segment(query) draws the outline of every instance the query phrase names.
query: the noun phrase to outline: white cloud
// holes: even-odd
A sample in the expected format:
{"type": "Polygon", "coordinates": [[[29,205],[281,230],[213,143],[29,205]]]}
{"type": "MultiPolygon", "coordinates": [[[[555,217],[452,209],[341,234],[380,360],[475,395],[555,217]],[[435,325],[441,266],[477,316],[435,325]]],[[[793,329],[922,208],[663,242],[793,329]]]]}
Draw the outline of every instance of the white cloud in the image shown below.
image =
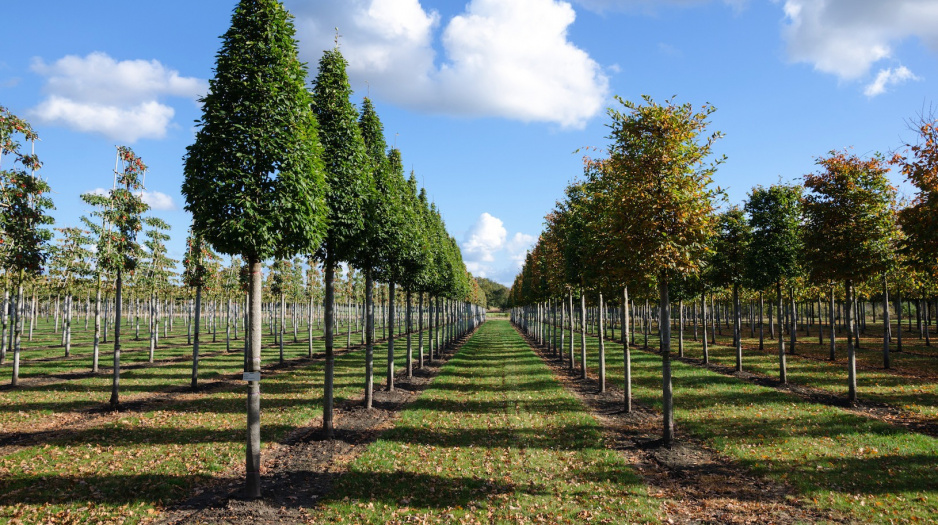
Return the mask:
{"type": "Polygon", "coordinates": [[[909,37],[917,37],[934,49],[938,47],[938,4],[932,0],[893,0],[886,2],[879,0],[785,0],[783,6],[786,23],[783,30],[790,58],[797,62],[811,63],[816,70],[835,75],[843,80],[855,80],[869,74],[873,65],[881,60],[893,58],[895,44],[909,37]]]}
{"type": "Polygon", "coordinates": [[[195,99],[207,90],[207,83],[201,79],[180,76],[177,71],[168,69],[158,61],[133,60],[117,61],[104,53],[96,52],[83,57],[68,55],[51,64],[35,58],[31,67],[34,72],[46,78],[45,92],[49,96],[31,111],[43,122],[61,124],[79,131],[98,133],[115,140],[132,143],[142,138],[163,139],[175,113],[174,109],[160,101],[165,97],[182,97],[195,99]]]}
{"type": "Polygon", "coordinates": [[[340,46],[349,63],[348,72],[356,88],[367,82],[375,97],[423,111],[454,115],[502,117],[524,121],[551,122],[566,127],[582,127],[588,119],[599,113],[608,94],[608,80],[598,63],[567,39],[567,29],[574,22],[575,14],[570,4],[556,0],[470,0],[464,13],[450,19],[439,34],[440,16],[436,11],[426,11],[417,0],[354,0],[343,2],[304,2],[289,0],[287,5],[295,15],[303,58],[315,67],[323,50],[332,47],[336,25],[341,35],[340,46]],[[443,50],[438,64],[435,44],[443,50]]]}
{"type": "Polygon", "coordinates": [[[474,261],[487,262],[494,262],[494,252],[498,251],[505,247],[507,232],[502,221],[486,212],[481,214],[474,226],[468,231],[462,249],[464,256],[474,261]]]}
{"type": "MultiPolygon", "coordinates": [[[[709,3],[712,0],[574,0],[579,4],[592,11],[600,13],[608,11],[630,11],[639,10],[646,11],[658,8],[662,5],[690,6],[709,3]]],[[[747,4],[749,0],[723,0],[723,2],[737,10],[741,9],[747,4]]]]}
{"type": "MultiPolygon", "coordinates": [[[[171,196],[158,191],[140,191],[135,194],[140,196],[144,202],[153,210],[162,211],[171,211],[177,209],[171,196]]],[[[100,187],[92,190],[89,193],[102,196],[108,196],[110,191],[100,187]]]]}
{"type": "Polygon", "coordinates": [[[918,80],[920,79],[904,66],[893,69],[889,68],[880,70],[874,81],[865,87],[864,94],[869,97],[873,97],[885,93],[887,86],[893,86],[901,84],[911,80],[918,80]]]}
{"type": "Polygon", "coordinates": [[[171,107],[152,101],[129,107],[125,107],[79,102],[56,96],[50,96],[31,111],[43,122],[63,124],[70,128],[78,131],[99,133],[109,138],[129,143],[133,143],[142,138],[159,139],[165,137],[167,128],[172,120],[175,111],[171,107]]]}
{"type": "Polygon", "coordinates": [[[171,211],[176,209],[176,207],[171,196],[158,191],[141,191],[140,195],[143,201],[150,206],[151,210],[166,211],[171,211]]]}
{"type": "Polygon", "coordinates": [[[537,239],[534,236],[517,232],[507,244],[506,248],[511,259],[515,264],[516,269],[520,270],[524,263],[526,255],[534,246],[537,239]]]}
{"type": "Polygon", "coordinates": [[[510,238],[502,220],[487,213],[482,213],[474,224],[466,233],[461,247],[464,261],[468,270],[475,276],[489,278],[509,285],[522,266],[527,253],[533,246],[536,240],[533,236],[519,232],[515,233],[510,238]]]}

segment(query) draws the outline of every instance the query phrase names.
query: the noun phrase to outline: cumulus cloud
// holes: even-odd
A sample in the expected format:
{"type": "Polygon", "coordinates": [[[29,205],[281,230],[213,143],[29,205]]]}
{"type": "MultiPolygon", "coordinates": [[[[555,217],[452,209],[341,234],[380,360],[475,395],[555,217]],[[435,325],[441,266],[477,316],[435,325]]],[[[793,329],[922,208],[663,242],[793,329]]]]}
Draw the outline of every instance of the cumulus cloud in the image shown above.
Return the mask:
{"type": "Polygon", "coordinates": [[[793,61],[811,63],[818,71],[833,74],[844,80],[856,80],[868,74],[875,63],[885,59],[894,58],[894,45],[909,37],[917,37],[933,49],[938,48],[938,3],[931,0],[894,0],[887,2],[876,0],[785,0],[783,6],[785,16],[784,37],[787,42],[789,56],[793,61]]]}
{"type": "Polygon", "coordinates": [[[467,233],[462,249],[465,257],[482,262],[494,262],[494,252],[498,251],[505,247],[507,232],[504,226],[503,221],[486,212],[481,214],[477,221],[467,233]]]}
{"type": "MultiPolygon", "coordinates": [[[[151,210],[164,211],[171,211],[177,208],[171,196],[158,191],[147,191],[143,190],[136,193],[146,204],[150,206],[151,210]]],[[[92,190],[89,193],[102,196],[108,196],[110,191],[100,187],[92,190]]]]}
{"type": "MultiPolygon", "coordinates": [[[[602,13],[608,11],[627,11],[642,10],[647,11],[665,5],[690,6],[709,3],[713,0],[574,0],[579,4],[588,9],[595,12],[602,13]]],[[[738,10],[745,6],[749,0],[721,0],[726,4],[738,10]]]]}
{"type": "Polygon", "coordinates": [[[115,140],[132,143],[142,138],[163,139],[175,113],[174,109],[161,101],[166,97],[197,98],[207,90],[207,82],[201,79],[181,76],[178,71],[169,69],[156,60],[134,60],[118,61],[104,53],[96,52],[83,57],[69,55],[49,64],[38,58],[33,60],[32,71],[46,78],[45,90],[47,97],[31,111],[42,122],[64,125],[78,131],[98,133],[115,140]]]}
{"type": "Polygon", "coordinates": [[[165,211],[171,211],[176,209],[176,207],[172,197],[164,193],[157,191],[141,191],[140,195],[142,199],[152,210],[165,211]]]}
{"type": "Polygon", "coordinates": [[[880,70],[874,81],[867,86],[864,91],[865,96],[872,97],[885,93],[887,86],[895,86],[906,82],[910,80],[918,80],[920,79],[904,66],[893,69],[891,68],[880,70]]]}
{"type": "Polygon", "coordinates": [[[376,97],[422,111],[454,115],[500,117],[518,120],[557,123],[564,127],[582,127],[587,120],[600,112],[609,90],[607,78],[598,63],[567,39],[567,30],[576,18],[571,4],[556,0],[470,0],[464,12],[443,23],[438,12],[425,10],[418,0],[352,0],[344,2],[304,2],[289,0],[287,5],[295,15],[303,58],[315,66],[323,50],[334,46],[335,26],[339,29],[341,50],[349,63],[349,76],[357,88],[367,84],[376,97]],[[435,45],[442,49],[442,56],[437,56],[435,45]]]}
{"type": "Polygon", "coordinates": [[[536,239],[530,235],[519,232],[513,234],[510,238],[502,220],[486,212],[481,214],[474,225],[466,233],[461,247],[464,261],[468,270],[475,276],[489,278],[509,285],[522,266],[527,253],[533,246],[536,239]]]}

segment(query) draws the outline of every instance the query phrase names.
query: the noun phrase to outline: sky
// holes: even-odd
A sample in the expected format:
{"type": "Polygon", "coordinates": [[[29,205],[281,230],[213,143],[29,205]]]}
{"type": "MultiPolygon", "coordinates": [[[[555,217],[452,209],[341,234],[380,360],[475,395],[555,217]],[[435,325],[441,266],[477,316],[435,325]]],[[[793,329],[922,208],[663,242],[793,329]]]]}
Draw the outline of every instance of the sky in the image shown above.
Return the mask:
{"type": "MultiPolygon", "coordinates": [[[[656,101],[715,105],[710,129],[725,133],[714,149],[728,158],[713,179],[727,194],[726,205],[742,203],[753,186],[798,180],[817,169],[816,159],[833,150],[851,149],[856,155],[888,154],[915,138],[909,123],[932,112],[938,85],[938,0],[342,0],[283,0],[294,16],[301,59],[308,63],[312,81],[322,52],[338,43],[347,61],[356,104],[369,95],[382,119],[389,144],[400,147],[405,163],[438,207],[472,274],[510,284],[567,184],[581,175],[583,152],[608,146],[607,108],[620,107],[615,97],[635,101],[648,94],[656,101]]],[[[32,0],[4,5],[4,37],[0,42],[0,104],[31,123],[42,139],[35,147],[54,195],[56,226],[74,226],[89,210],[78,195],[112,185],[116,145],[130,145],[149,167],[144,198],[171,227],[170,256],[181,261],[190,219],[181,193],[182,159],[201,113],[198,99],[208,88],[222,34],[227,30],[236,0],[133,2],[122,0],[32,0]]],[[[891,175],[902,196],[912,194],[908,184],[891,175]]]]}

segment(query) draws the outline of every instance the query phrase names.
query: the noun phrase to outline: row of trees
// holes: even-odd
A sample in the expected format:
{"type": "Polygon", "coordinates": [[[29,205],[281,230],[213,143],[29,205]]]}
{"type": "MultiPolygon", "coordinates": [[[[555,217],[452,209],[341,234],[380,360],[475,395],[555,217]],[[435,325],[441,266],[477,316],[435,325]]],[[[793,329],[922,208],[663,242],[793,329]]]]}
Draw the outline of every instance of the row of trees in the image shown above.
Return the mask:
{"type": "MultiPolygon", "coordinates": [[[[705,295],[728,289],[731,298],[738,371],[742,369],[741,288],[757,293],[774,295],[779,328],[785,324],[794,350],[796,313],[795,289],[815,298],[829,292],[829,320],[834,318],[835,285],[842,287],[847,338],[849,402],[856,402],[855,356],[857,285],[881,291],[885,321],[884,365],[889,368],[889,283],[926,295],[932,292],[938,266],[938,232],[935,211],[938,182],[938,127],[924,118],[916,128],[918,139],[888,160],[880,153],[864,159],[847,151],[833,151],[817,160],[819,171],[805,176],[803,183],[753,187],[744,205],[718,208],[723,191],[713,185],[712,176],[724,158],[713,158],[712,147],[722,134],[707,131],[712,106],[676,105],[671,99],[660,105],[646,96],[642,105],[618,99],[625,110],[609,109],[611,141],[604,158],[585,158],[584,176],[566,188],[565,197],[546,218],[544,230],[512,286],[511,299],[515,305],[552,305],[517,309],[514,316],[523,322],[554,323],[558,306],[561,327],[574,312],[573,293],[581,295],[580,326],[586,326],[586,296],[595,297],[602,313],[603,294],[619,307],[625,350],[626,410],[631,408],[629,333],[629,292],[641,297],[657,295],[661,352],[663,357],[664,441],[669,444],[673,438],[670,368],[672,301],[680,301],[683,324],[683,304],[700,298],[702,318],[707,319],[705,295]],[[887,176],[890,164],[894,164],[919,191],[912,201],[901,207],[887,176]]],[[[779,380],[787,382],[783,330],[778,330],[779,380]]],[[[600,342],[600,382],[604,387],[604,345],[600,342]]],[[[585,364],[585,333],[581,335],[581,361],[585,364]]],[[[831,357],[836,335],[831,321],[831,357]]],[[[572,360],[573,319],[569,321],[572,360]]]]}
{"type": "MultiPolygon", "coordinates": [[[[298,255],[323,261],[325,294],[325,373],[323,431],[327,438],[333,435],[334,317],[336,267],[343,261],[365,273],[366,331],[366,406],[371,404],[373,357],[373,291],[375,279],[389,282],[390,305],[395,304],[396,285],[403,287],[409,306],[412,294],[435,296],[439,307],[443,297],[466,302],[475,292],[455,240],[447,234],[441,216],[422,190],[418,192],[415,178],[405,179],[400,152],[385,145],[382,125],[369,99],[364,101],[360,113],[352,103],[345,61],[337,47],[323,53],[311,90],[306,89],[307,69],[298,59],[292,17],[277,0],[242,0],[234,11],[231,27],[223,37],[208,95],[202,99],[203,113],[194,143],[186,149],[182,194],[193,217],[194,246],[206,242],[221,253],[242,258],[248,266],[249,323],[245,378],[248,382],[248,440],[246,489],[249,497],[260,496],[260,400],[261,264],[265,259],[286,260],[298,255]]],[[[393,389],[393,342],[394,311],[392,306],[388,351],[388,389],[393,389]]]]}

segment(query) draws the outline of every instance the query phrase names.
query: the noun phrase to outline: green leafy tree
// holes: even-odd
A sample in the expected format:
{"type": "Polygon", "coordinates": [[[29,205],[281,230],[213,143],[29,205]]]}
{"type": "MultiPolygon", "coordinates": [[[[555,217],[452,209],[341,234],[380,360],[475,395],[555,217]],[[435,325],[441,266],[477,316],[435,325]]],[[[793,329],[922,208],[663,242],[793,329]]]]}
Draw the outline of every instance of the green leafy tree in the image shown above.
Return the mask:
{"type": "Polygon", "coordinates": [[[889,183],[887,176],[888,169],[883,157],[877,154],[866,160],[845,152],[832,152],[816,161],[823,171],[805,176],[805,187],[811,191],[804,197],[806,261],[812,278],[815,282],[831,281],[844,283],[846,311],[848,366],[848,401],[853,404],[857,401],[856,364],[854,340],[854,285],[886,271],[889,266],[896,233],[894,208],[895,190],[889,183]]]}
{"type": "Polygon", "coordinates": [[[736,372],[742,371],[741,319],[740,297],[739,290],[746,277],[747,261],[751,238],[751,228],[742,210],[735,206],[718,215],[716,233],[713,239],[713,251],[709,268],[710,279],[718,286],[731,286],[734,312],[734,344],[736,352],[736,372]]]}
{"type": "Polygon", "coordinates": [[[261,265],[264,259],[286,257],[298,253],[312,253],[319,245],[326,223],[325,188],[318,131],[311,98],[305,86],[307,69],[299,60],[292,17],[277,0],[241,0],[233,13],[231,27],[222,38],[222,46],[216,57],[215,77],[209,81],[209,93],[201,100],[203,111],[194,143],[186,149],[183,189],[187,210],[193,214],[193,229],[221,253],[243,257],[249,268],[250,284],[248,353],[245,372],[251,374],[248,384],[248,450],[246,456],[246,492],[249,497],[260,497],[260,384],[256,378],[261,369],[261,308],[262,288],[261,265]]]}
{"type": "Polygon", "coordinates": [[[35,153],[25,154],[20,152],[21,145],[18,136],[34,144],[38,136],[27,123],[0,107],[0,156],[9,155],[14,158],[12,168],[0,172],[0,231],[2,243],[0,247],[0,263],[6,272],[13,275],[17,291],[15,321],[13,332],[13,361],[11,386],[18,386],[23,316],[26,312],[23,292],[25,282],[41,275],[50,250],[49,242],[52,238],[52,232],[44,226],[54,223],[46,211],[53,207],[49,186],[36,172],[43,166],[35,153]]]}
{"type": "Polygon", "coordinates": [[[137,241],[137,235],[142,228],[142,214],[150,207],[142,201],[139,192],[142,188],[142,177],[146,170],[145,164],[129,147],[120,146],[117,152],[117,164],[119,168],[115,173],[115,185],[107,195],[89,194],[82,195],[82,200],[98,208],[91,214],[103,220],[97,239],[97,251],[96,255],[99,275],[102,271],[113,273],[115,277],[115,312],[112,386],[110,405],[116,408],[119,404],[120,362],[120,338],[121,332],[123,280],[124,275],[133,273],[136,269],[142,251],[137,241]]]}
{"type": "MultiPolygon", "coordinates": [[[[774,285],[776,289],[778,324],[782,325],[782,281],[794,278],[803,273],[802,204],[802,186],[777,184],[766,188],[760,186],[752,189],[744,208],[749,213],[752,230],[751,242],[746,264],[747,278],[755,289],[762,290],[774,285]]],[[[781,383],[787,383],[787,370],[783,332],[778,330],[779,371],[781,383]]]]}
{"type": "MultiPolygon", "coordinates": [[[[191,385],[193,391],[197,390],[198,384],[201,307],[202,291],[211,278],[211,263],[216,257],[205,241],[191,230],[187,239],[187,247],[183,262],[183,282],[186,286],[195,288],[194,323],[193,355],[191,385]]],[[[225,284],[230,288],[232,279],[230,269],[226,274],[225,284]]]]}
{"type": "Polygon", "coordinates": [[[361,249],[360,241],[365,231],[366,207],[373,188],[371,174],[368,168],[368,159],[358,122],[358,113],[350,101],[351,91],[346,72],[347,63],[337,48],[325,52],[319,63],[318,74],[314,82],[313,95],[315,112],[318,119],[323,150],[322,155],[328,187],[326,199],[328,204],[328,228],[320,252],[324,265],[325,306],[325,370],[323,412],[323,432],[330,439],[334,431],[333,417],[334,407],[334,374],[335,270],[340,261],[351,262],[361,249]]]}

